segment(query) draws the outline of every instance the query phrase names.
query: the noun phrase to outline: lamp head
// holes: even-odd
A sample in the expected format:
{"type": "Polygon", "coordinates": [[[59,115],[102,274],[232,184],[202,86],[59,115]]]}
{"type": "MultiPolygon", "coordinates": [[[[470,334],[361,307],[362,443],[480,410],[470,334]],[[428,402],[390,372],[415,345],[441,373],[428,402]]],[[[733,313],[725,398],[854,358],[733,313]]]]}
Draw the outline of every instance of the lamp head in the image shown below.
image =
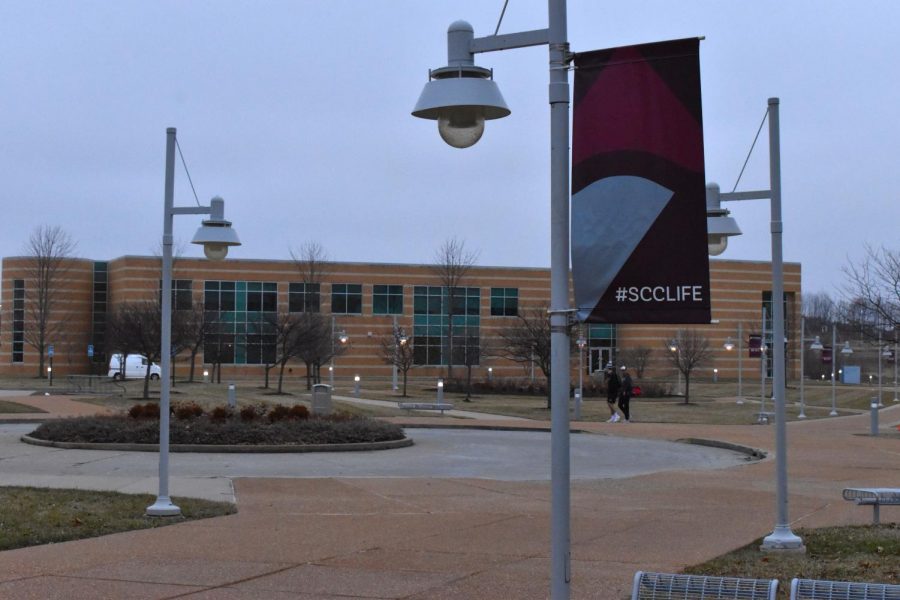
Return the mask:
{"type": "Polygon", "coordinates": [[[231,227],[231,222],[224,219],[224,200],[219,197],[214,197],[211,202],[210,218],[203,221],[190,243],[203,245],[206,257],[211,260],[221,260],[226,257],[229,246],[237,246],[241,244],[236,232],[231,227]]]}
{"type": "Polygon", "coordinates": [[[733,342],[731,337],[729,336],[726,340],[723,346],[727,351],[729,351],[733,350],[735,346],[733,342]]]}
{"type": "Polygon", "coordinates": [[[821,341],[819,336],[816,336],[813,342],[810,346],[811,351],[812,350],[817,350],[819,351],[824,349],[824,347],[821,341]]]}
{"type": "Polygon", "coordinates": [[[469,47],[474,35],[471,25],[464,21],[456,21],[448,28],[448,66],[430,71],[429,78],[412,112],[413,116],[437,121],[440,135],[448,145],[458,148],[465,148],[474,145],[482,137],[485,120],[506,117],[510,112],[496,84],[492,79],[492,70],[474,66],[474,59],[469,47]]]}
{"type": "Polygon", "coordinates": [[[721,207],[721,199],[719,186],[715,183],[709,183],[706,187],[708,253],[712,256],[717,256],[723,253],[727,247],[729,237],[743,234],[734,218],[730,217],[730,211],[721,207]]]}

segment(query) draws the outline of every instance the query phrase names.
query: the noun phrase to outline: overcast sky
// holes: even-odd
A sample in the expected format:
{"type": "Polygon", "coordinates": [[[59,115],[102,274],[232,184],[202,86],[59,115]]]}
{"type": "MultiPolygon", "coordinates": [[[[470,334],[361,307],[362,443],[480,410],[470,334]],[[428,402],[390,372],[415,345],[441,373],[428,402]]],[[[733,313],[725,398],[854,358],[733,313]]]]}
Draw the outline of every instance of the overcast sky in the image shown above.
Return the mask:
{"type": "MultiPolygon", "coordinates": [[[[458,18],[471,22],[477,36],[493,34],[504,0],[104,1],[3,0],[0,4],[0,131],[2,135],[0,256],[21,255],[30,232],[39,225],[61,225],[78,244],[77,255],[98,260],[158,252],[162,229],[165,129],[174,126],[201,202],[220,194],[244,244],[229,255],[238,258],[289,258],[289,250],[309,241],[319,242],[332,260],[429,263],[442,240],[455,235],[480,252],[479,264],[549,267],[549,129],[547,49],[539,47],[478,55],[475,62],[493,71],[513,115],[488,123],[481,142],[461,151],[443,144],[434,123],[409,116],[430,69],[446,65],[446,28],[458,18]]],[[[834,293],[843,280],[841,267],[862,257],[865,243],[897,249],[900,229],[900,76],[900,1],[721,0],[645,1],[569,0],[569,38],[573,52],[700,35],[707,180],[731,191],[772,95],[780,97],[785,260],[802,262],[804,290],[834,293]]],[[[770,260],[769,202],[759,201],[728,204],[746,235],[733,239],[723,258],[770,260]]],[[[547,27],[545,0],[510,0],[500,33],[547,27]]],[[[768,188],[766,129],[738,189],[768,188]]],[[[189,183],[179,163],[176,178],[176,205],[195,204],[189,183]]],[[[189,241],[201,218],[181,215],[175,219],[176,240],[189,241]]]]}

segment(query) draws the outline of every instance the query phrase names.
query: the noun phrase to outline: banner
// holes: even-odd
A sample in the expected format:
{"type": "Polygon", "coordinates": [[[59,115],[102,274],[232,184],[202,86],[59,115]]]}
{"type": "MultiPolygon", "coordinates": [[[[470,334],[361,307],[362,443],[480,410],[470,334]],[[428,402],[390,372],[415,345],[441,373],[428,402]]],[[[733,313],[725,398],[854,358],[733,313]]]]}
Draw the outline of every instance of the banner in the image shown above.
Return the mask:
{"type": "Polygon", "coordinates": [[[758,334],[750,334],[748,340],[748,354],[750,358],[760,358],[762,355],[762,336],[758,334]]]}
{"type": "Polygon", "coordinates": [[[825,346],[821,352],[821,362],[824,364],[831,364],[833,356],[833,350],[831,346],[825,346]]]}
{"type": "Polygon", "coordinates": [[[710,323],[710,297],[705,198],[705,183],[698,38],[580,53],[575,58],[572,170],[571,245],[574,292],[579,320],[594,323],[710,323]]]}

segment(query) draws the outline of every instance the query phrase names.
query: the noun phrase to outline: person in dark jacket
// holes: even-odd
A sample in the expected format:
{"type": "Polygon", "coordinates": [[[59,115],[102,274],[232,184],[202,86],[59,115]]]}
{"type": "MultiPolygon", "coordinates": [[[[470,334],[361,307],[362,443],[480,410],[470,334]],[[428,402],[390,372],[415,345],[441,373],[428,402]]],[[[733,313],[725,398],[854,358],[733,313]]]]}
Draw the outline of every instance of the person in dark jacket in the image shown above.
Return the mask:
{"type": "Polygon", "coordinates": [[[627,367],[623,365],[620,369],[622,373],[621,384],[618,399],[618,405],[626,423],[630,422],[630,402],[633,392],[633,380],[628,372],[627,367]]]}
{"type": "Polygon", "coordinates": [[[608,407],[610,411],[611,416],[607,423],[614,423],[619,421],[620,417],[616,409],[616,403],[620,393],[621,383],[619,378],[612,364],[608,362],[605,372],[607,396],[608,407]]]}

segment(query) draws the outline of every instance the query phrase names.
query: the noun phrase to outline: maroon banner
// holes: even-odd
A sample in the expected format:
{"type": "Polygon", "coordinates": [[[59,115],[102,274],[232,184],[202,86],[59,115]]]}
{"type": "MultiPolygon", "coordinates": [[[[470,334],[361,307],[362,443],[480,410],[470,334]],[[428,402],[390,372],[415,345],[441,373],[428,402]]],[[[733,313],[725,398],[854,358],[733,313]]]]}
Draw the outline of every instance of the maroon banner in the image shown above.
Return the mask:
{"type": "Polygon", "coordinates": [[[699,64],[699,39],[685,39],[576,54],[573,122],[571,239],[573,281],[579,320],[596,323],[710,323],[709,266],[707,244],[704,159],[699,64]]]}
{"type": "Polygon", "coordinates": [[[762,354],[762,339],[761,335],[755,334],[749,336],[748,340],[749,340],[748,346],[749,356],[751,358],[760,358],[762,354]]]}
{"type": "Polygon", "coordinates": [[[823,364],[832,364],[833,350],[831,346],[825,346],[821,352],[821,360],[823,364]]]}

